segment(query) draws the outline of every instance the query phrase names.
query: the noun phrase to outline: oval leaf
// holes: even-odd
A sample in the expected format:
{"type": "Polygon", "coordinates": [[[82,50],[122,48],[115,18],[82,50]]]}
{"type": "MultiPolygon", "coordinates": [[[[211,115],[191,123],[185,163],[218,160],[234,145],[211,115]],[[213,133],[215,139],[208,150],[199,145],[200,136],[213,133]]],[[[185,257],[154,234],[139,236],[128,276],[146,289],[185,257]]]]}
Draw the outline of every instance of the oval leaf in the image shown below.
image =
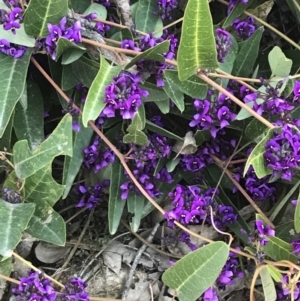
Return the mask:
{"type": "MultiPolygon", "coordinates": [[[[294,218],[295,231],[298,233],[300,233],[300,192],[299,192],[296,208],[294,218]]],[[[297,186],[299,185],[297,182],[297,186]]]]}
{"type": "Polygon", "coordinates": [[[213,284],[219,275],[229,256],[229,247],[223,242],[214,242],[195,251],[187,255],[183,258],[176,262],[174,266],[170,268],[163,274],[162,278],[163,282],[171,288],[176,290],[177,296],[180,301],[193,301],[200,297],[206,289],[213,285],[213,284]]]}
{"type": "Polygon", "coordinates": [[[98,19],[106,20],[107,16],[107,9],[102,5],[98,3],[91,3],[89,7],[85,10],[84,15],[87,15],[91,13],[96,13],[98,19]]]}
{"type": "Polygon", "coordinates": [[[270,52],[268,55],[268,59],[272,73],[272,76],[285,77],[289,75],[291,70],[292,65],[293,63],[291,59],[286,58],[285,54],[282,51],[278,46],[275,46],[270,52]]]}
{"type": "Polygon", "coordinates": [[[132,220],[130,223],[131,228],[133,232],[137,232],[139,228],[141,219],[142,217],[144,206],[145,201],[145,197],[142,195],[137,195],[134,191],[130,192],[127,201],[127,207],[129,212],[133,214],[132,219],[132,220]]]}
{"type": "Polygon", "coordinates": [[[37,37],[44,37],[48,35],[48,31],[47,24],[49,23],[53,24],[57,24],[63,17],[67,15],[68,9],[68,0],[31,0],[26,11],[24,18],[24,27],[27,34],[37,37]]]}
{"type": "Polygon", "coordinates": [[[267,268],[267,266],[266,266],[260,270],[259,274],[262,282],[263,288],[264,293],[265,301],[276,301],[277,299],[277,295],[274,283],[272,278],[267,268]]]}
{"type": "Polygon", "coordinates": [[[218,68],[217,54],[212,19],[208,2],[207,0],[189,0],[185,9],[181,36],[177,58],[179,79],[182,81],[186,80],[191,76],[196,73],[199,68],[204,69],[213,69],[218,68]]]}

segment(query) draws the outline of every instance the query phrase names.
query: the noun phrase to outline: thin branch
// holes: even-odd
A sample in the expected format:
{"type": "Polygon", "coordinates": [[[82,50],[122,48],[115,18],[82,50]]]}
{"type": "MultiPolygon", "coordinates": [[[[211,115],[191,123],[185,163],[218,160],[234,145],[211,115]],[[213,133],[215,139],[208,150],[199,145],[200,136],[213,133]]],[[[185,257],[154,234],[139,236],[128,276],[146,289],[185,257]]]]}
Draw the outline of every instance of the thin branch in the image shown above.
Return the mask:
{"type": "Polygon", "coordinates": [[[226,168],[224,168],[222,164],[223,162],[218,158],[214,155],[210,155],[215,162],[216,162],[219,167],[223,168],[226,174],[230,179],[233,183],[239,190],[253,207],[265,220],[267,224],[271,226],[273,228],[275,228],[275,226],[265,214],[257,205],[242,187],[239,183],[239,182],[235,180],[230,171],[226,168]]]}
{"type": "Polygon", "coordinates": [[[240,100],[230,93],[225,89],[216,83],[208,77],[202,72],[198,72],[198,77],[204,80],[204,81],[212,86],[219,91],[224,94],[228,97],[238,105],[242,108],[244,109],[254,117],[271,129],[275,128],[275,126],[267,120],[261,116],[256,112],[240,100]]]}

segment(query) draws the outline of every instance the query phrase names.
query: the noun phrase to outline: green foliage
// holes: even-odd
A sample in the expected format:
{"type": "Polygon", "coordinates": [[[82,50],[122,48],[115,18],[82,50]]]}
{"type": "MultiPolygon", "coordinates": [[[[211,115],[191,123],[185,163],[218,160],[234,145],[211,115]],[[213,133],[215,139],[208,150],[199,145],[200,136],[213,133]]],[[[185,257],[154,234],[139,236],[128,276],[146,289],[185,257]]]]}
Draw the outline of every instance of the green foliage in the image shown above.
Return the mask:
{"type": "Polygon", "coordinates": [[[30,220],[34,212],[35,208],[35,204],[11,204],[0,199],[0,242],[1,240],[0,249],[0,255],[5,256],[11,256],[12,251],[17,245],[21,238],[23,231],[27,228],[29,220],[30,220]]]}
{"type": "Polygon", "coordinates": [[[215,39],[213,31],[213,24],[208,2],[209,1],[189,0],[185,9],[182,27],[182,32],[179,46],[177,59],[178,63],[178,70],[179,78],[182,82],[186,80],[198,71],[198,69],[214,69],[218,67],[215,39]]]}
{"type": "Polygon", "coordinates": [[[250,166],[252,165],[256,174],[259,179],[262,178],[267,175],[272,173],[271,169],[266,167],[265,164],[263,154],[264,156],[265,149],[265,145],[270,139],[272,137],[275,130],[278,130],[278,128],[274,128],[269,130],[268,131],[264,137],[256,146],[252,151],[250,155],[247,160],[244,170],[244,177],[247,172],[250,166]]]}
{"type": "Polygon", "coordinates": [[[267,267],[266,265],[265,267],[260,270],[260,272],[259,272],[262,283],[265,299],[265,301],[276,301],[277,299],[277,295],[274,283],[267,267]]]}
{"type": "Polygon", "coordinates": [[[17,103],[15,110],[14,126],[14,130],[19,141],[20,140],[26,139],[32,152],[44,141],[44,137],[43,100],[41,92],[38,85],[31,81],[27,81],[27,92],[28,102],[27,109],[24,109],[20,103],[21,102],[17,103]]]}
{"type": "Polygon", "coordinates": [[[1,138],[9,121],[15,106],[24,91],[27,72],[27,69],[30,61],[31,51],[27,50],[22,58],[16,60],[12,57],[6,55],[0,52],[0,79],[1,83],[0,88],[0,108],[1,106],[0,115],[0,138],[1,138]]]}
{"type": "Polygon", "coordinates": [[[251,37],[244,42],[243,43],[241,48],[237,55],[233,66],[232,75],[242,77],[248,77],[251,73],[253,71],[253,67],[258,55],[259,48],[261,39],[262,38],[263,28],[259,27],[251,37]]]}
{"type": "MultiPolygon", "coordinates": [[[[297,233],[300,233],[300,193],[299,193],[297,201],[297,203],[294,217],[294,221],[295,229],[297,233]]],[[[298,187],[300,183],[299,184],[300,180],[297,184],[298,187]]]]}
{"type": "Polygon", "coordinates": [[[143,59],[146,60],[152,60],[162,62],[166,61],[162,54],[163,53],[167,52],[169,49],[170,42],[169,41],[165,41],[163,42],[158,44],[154,47],[148,49],[142,53],[134,57],[125,67],[125,69],[128,69],[135,65],[138,62],[143,59]]]}
{"type": "Polygon", "coordinates": [[[121,191],[120,187],[126,180],[124,174],[124,170],[119,160],[115,160],[114,164],[112,165],[112,169],[111,173],[109,193],[108,212],[108,217],[109,231],[111,235],[115,234],[118,228],[123,211],[126,201],[121,199],[121,191]]]}
{"type": "Polygon", "coordinates": [[[268,55],[268,58],[270,66],[272,73],[273,76],[284,77],[288,76],[290,73],[292,65],[292,60],[288,59],[282,51],[278,46],[275,46],[270,52],[268,55]]]}
{"type": "Polygon", "coordinates": [[[11,43],[13,43],[19,45],[23,45],[29,47],[34,47],[35,45],[35,39],[26,34],[25,30],[23,26],[15,32],[17,33],[15,34],[11,34],[11,32],[6,30],[4,30],[3,26],[0,26],[0,35],[2,39],[5,39],[11,43]]]}
{"type": "Polygon", "coordinates": [[[60,155],[72,156],[72,131],[71,116],[66,115],[59,124],[50,136],[37,148],[32,152],[29,148],[27,140],[21,140],[17,142],[14,146],[13,151],[13,160],[17,177],[21,179],[24,179],[32,175],[37,171],[48,165],[52,162],[53,158],[60,155]]]}
{"type": "Polygon", "coordinates": [[[47,23],[56,24],[60,21],[62,17],[66,16],[68,9],[68,0],[33,0],[29,3],[24,19],[24,27],[27,34],[32,36],[39,37],[44,37],[48,35],[47,23]]]}
{"type": "Polygon", "coordinates": [[[66,39],[62,37],[58,39],[56,50],[57,51],[56,58],[56,62],[63,54],[63,57],[62,64],[65,65],[69,64],[75,61],[81,57],[85,52],[87,50],[83,47],[77,45],[66,39]]]}
{"type": "Polygon", "coordinates": [[[132,216],[130,224],[131,228],[133,232],[137,232],[139,228],[141,219],[142,218],[143,210],[145,203],[146,200],[144,196],[142,195],[138,195],[134,192],[130,192],[128,196],[127,203],[128,212],[132,213],[132,216]]]}
{"type": "Polygon", "coordinates": [[[101,112],[104,108],[106,104],[104,101],[105,93],[105,89],[112,81],[114,76],[118,75],[121,69],[121,66],[116,66],[110,65],[102,56],[101,58],[100,65],[100,69],[92,83],[88,93],[83,111],[83,115],[82,120],[84,126],[87,127],[89,120],[96,120],[101,112]]]}
{"type": "Polygon", "coordinates": [[[154,13],[157,9],[157,5],[156,7],[157,2],[156,0],[152,1],[144,0],[140,0],[137,5],[136,10],[134,14],[136,29],[147,33],[155,31],[158,28],[156,27],[161,28],[163,27],[161,19],[158,14],[154,14],[153,11],[154,13]]]}
{"type": "Polygon", "coordinates": [[[106,20],[107,16],[107,9],[102,5],[98,3],[91,3],[87,9],[85,10],[84,15],[89,15],[91,13],[96,13],[98,19],[106,20]]]}
{"type": "Polygon", "coordinates": [[[224,242],[215,242],[201,248],[185,256],[185,257],[178,261],[164,273],[162,279],[165,284],[176,291],[177,296],[180,301],[193,301],[200,297],[203,292],[212,285],[219,275],[229,255],[229,248],[224,242]]]}

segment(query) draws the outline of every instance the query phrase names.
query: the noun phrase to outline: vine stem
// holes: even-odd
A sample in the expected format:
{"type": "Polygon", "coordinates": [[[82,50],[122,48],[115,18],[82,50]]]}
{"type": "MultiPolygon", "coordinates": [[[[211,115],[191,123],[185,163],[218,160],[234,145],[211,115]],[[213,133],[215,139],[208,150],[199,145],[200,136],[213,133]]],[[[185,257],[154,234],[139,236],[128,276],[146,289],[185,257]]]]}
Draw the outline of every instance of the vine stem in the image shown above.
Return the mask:
{"type": "Polygon", "coordinates": [[[250,301],[255,301],[254,290],[257,278],[258,278],[259,274],[262,269],[266,268],[266,265],[262,265],[262,266],[257,267],[254,273],[251,284],[250,291],[250,301]]]}
{"type": "Polygon", "coordinates": [[[265,214],[257,205],[242,187],[234,178],[231,173],[228,169],[223,167],[223,162],[219,158],[214,155],[210,155],[212,159],[216,162],[218,166],[224,170],[226,174],[230,179],[233,183],[239,190],[253,207],[265,220],[267,224],[273,228],[275,228],[275,226],[265,214]]]}
{"type": "Polygon", "coordinates": [[[216,83],[208,77],[201,71],[197,73],[198,77],[202,79],[207,83],[212,86],[219,91],[224,94],[228,97],[238,105],[242,108],[244,109],[254,117],[262,123],[266,125],[267,127],[271,129],[275,128],[275,126],[267,120],[261,116],[256,112],[240,100],[230,93],[225,89],[216,83]]]}
{"type": "MultiPolygon", "coordinates": [[[[297,49],[300,50],[300,46],[295,42],[289,38],[284,34],[266,22],[254,15],[247,11],[244,11],[244,15],[245,14],[252,17],[258,22],[268,28],[275,33],[284,39],[293,46],[297,49]]],[[[219,2],[227,6],[229,5],[227,1],[223,0],[216,0],[219,2]]]]}

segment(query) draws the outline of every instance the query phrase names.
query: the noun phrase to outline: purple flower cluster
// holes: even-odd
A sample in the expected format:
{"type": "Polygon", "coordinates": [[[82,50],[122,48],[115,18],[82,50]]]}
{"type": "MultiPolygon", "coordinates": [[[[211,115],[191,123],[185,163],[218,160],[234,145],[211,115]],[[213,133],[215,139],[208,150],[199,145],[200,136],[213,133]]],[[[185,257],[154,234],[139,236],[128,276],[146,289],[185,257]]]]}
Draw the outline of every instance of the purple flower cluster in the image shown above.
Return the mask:
{"type": "Polygon", "coordinates": [[[56,48],[58,40],[61,37],[67,39],[72,42],[74,43],[78,43],[82,41],[81,34],[81,25],[80,21],[76,21],[73,26],[69,27],[65,26],[67,25],[67,18],[63,17],[59,23],[59,25],[54,25],[49,23],[47,24],[48,28],[49,34],[46,38],[45,42],[46,44],[46,50],[51,56],[53,60],[56,58],[56,48]]]}
{"type": "Polygon", "coordinates": [[[280,131],[274,131],[273,136],[265,145],[265,152],[264,154],[265,166],[273,170],[272,176],[277,178],[281,178],[286,180],[291,181],[293,176],[298,172],[300,165],[300,132],[295,126],[287,124],[282,127],[280,131]]]}
{"type": "Polygon", "coordinates": [[[277,293],[277,297],[276,301],[290,301],[291,299],[291,293],[293,292],[294,301],[299,301],[300,299],[300,282],[298,278],[296,283],[292,276],[284,275],[281,280],[281,282],[277,285],[276,289],[277,293]],[[292,289],[293,286],[293,290],[292,289]]]}
{"type": "Polygon", "coordinates": [[[265,223],[261,220],[257,220],[255,224],[256,228],[256,232],[257,232],[260,245],[260,246],[264,246],[267,244],[268,240],[268,236],[275,236],[275,232],[269,225],[265,225],[265,223]]]}
{"type": "Polygon", "coordinates": [[[62,301],[88,301],[90,300],[87,291],[86,293],[86,288],[88,285],[83,281],[79,278],[75,277],[70,279],[70,283],[65,285],[65,291],[62,293],[61,298],[62,301]]]}
{"type": "Polygon", "coordinates": [[[296,81],[294,85],[293,92],[294,95],[293,102],[300,103],[300,81],[296,81]]]}
{"type": "Polygon", "coordinates": [[[244,276],[243,272],[241,271],[239,263],[238,256],[236,253],[230,252],[229,257],[218,278],[216,282],[216,284],[219,290],[225,290],[227,285],[232,285],[235,283],[235,279],[238,278],[243,278],[244,276]]]}
{"type": "MultiPolygon", "coordinates": [[[[142,51],[142,52],[146,50],[154,47],[158,44],[168,40],[170,41],[170,46],[168,52],[162,54],[165,58],[171,60],[174,58],[178,40],[174,35],[169,35],[167,30],[165,30],[162,36],[157,38],[155,37],[151,33],[146,35],[140,39],[137,46],[135,46],[134,41],[130,40],[124,40],[121,45],[122,48],[134,50],[138,51],[142,51]]],[[[150,60],[145,60],[143,59],[136,63],[138,74],[143,80],[152,75],[156,77],[156,86],[160,87],[164,86],[164,82],[162,77],[163,75],[163,71],[167,68],[171,68],[167,63],[150,60]]]]}
{"type": "Polygon", "coordinates": [[[3,200],[7,202],[12,204],[16,204],[21,203],[21,197],[19,193],[9,188],[5,187],[3,190],[3,200]]]}
{"type": "Polygon", "coordinates": [[[243,90],[247,89],[242,85],[241,91],[241,95],[245,95],[244,100],[245,103],[253,104],[253,109],[259,114],[267,113],[273,115],[280,115],[294,109],[294,106],[291,101],[280,96],[280,89],[284,83],[281,81],[277,83],[276,87],[272,87],[267,81],[261,78],[261,80],[264,90],[263,92],[257,91],[259,92],[250,93],[243,90]]]}
{"type": "MultiPolygon", "coordinates": [[[[248,169],[248,170],[245,176],[244,181],[244,186],[246,190],[254,201],[264,201],[269,199],[273,201],[275,201],[275,195],[276,189],[273,184],[269,184],[270,176],[266,176],[260,179],[256,176],[255,172],[252,166],[248,169]]],[[[244,166],[240,166],[237,168],[237,172],[234,173],[234,177],[237,181],[241,183],[243,173],[244,169],[244,166]]],[[[247,152],[247,156],[249,156],[251,152],[254,149],[250,148],[247,152]]],[[[232,189],[234,193],[238,192],[237,186],[232,189]]]]}
{"type": "Polygon", "coordinates": [[[105,193],[105,188],[109,187],[110,182],[109,180],[105,180],[93,186],[86,186],[82,184],[79,184],[77,188],[77,194],[81,197],[80,200],[76,206],[77,207],[85,207],[89,209],[92,209],[96,207],[103,199],[103,197],[105,193]]]}
{"type": "Polygon", "coordinates": [[[172,18],[170,12],[175,9],[178,5],[178,0],[159,0],[157,1],[158,13],[161,17],[163,19],[167,18],[171,20],[172,18]]]}
{"type": "MultiPolygon", "coordinates": [[[[148,136],[149,142],[149,146],[132,146],[128,161],[135,176],[143,186],[150,196],[155,198],[160,196],[160,192],[157,186],[157,182],[170,183],[173,181],[171,174],[164,168],[157,172],[156,169],[159,159],[168,157],[171,152],[171,147],[168,143],[167,138],[157,134],[153,134],[148,136]]],[[[128,177],[127,172],[125,174],[129,181],[124,182],[120,187],[122,192],[121,197],[125,201],[128,197],[130,191],[134,191],[135,193],[140,194],[140,192],[133,183],[128,177]]]]}
{"type": "MultiPolygon", "coordinates": [[[[103,36],[105,35],[106,31],[108,31],[110,28],[110,26],[101,22],[96,22],[94,29],[95,31],[103,36]]],[[[94,19],[97,19],[97,13],[91,13],[87,15],[84,18],[90,22],[94,19]]]]}
{"type": "Polygon", "coordinates": [[[135,75],[125,71],[121,71],[120,75],[114,77],[114,81],[105,89],[105,95],[104,102],[107,104],[103,111],[102,110],[103,115],[109,118],[116,116],[116,111],[118,110],[123,119],[133,119],[134,116],[137,110],[141,105],[142,101],[141,97],[146,97],[150,94],[146,90],[142,90],[139,86],[139,78],[135,75]]]}
{"type": "Polygon", "coordinates": [[[199,300],[202,301],[218,301],[219,299],[217,295],[217,294],[216,290],[211,287],[207,289],[200,298],[199,300]]]}
{"type": "Polygon", "coordinates": [[[30,300],[45,301],[55,301],[58,293],[54,289],[51,284],[49,279],[43,277],[42,273],[28,271],[28,277],[21,278],[18,287],[12,289],[12,293],[15,295],[16,299],[21,301],[25,300],[32,301],[30,300]]]}
{"type": "Polygon", "coordinates": [[[22,57],[28,48],[25,46],[18,45],[10,43],[10,42],[5,39],[0,39],[0,52],[13,57],[17,59],[18,58],[22,57]]]}
{"type": "Polygon", "coordinates": [[[225,59],[225,58],[229,53],[229,49],[232,44],[230,38],[230,34],[224,29],[219,28],[217,29],[216,30],[216,35],[215,40],[216,38],[216,44],[218,59],[219,62],[224,63],[225,59]]]}
{"type": "Polygon", "coordinates": [[[249,16],[248,18],[244,20],[238,19],[235,20],[232,25],[237,35],[240,39],[245,40],[252,36],[252,35],[255,31],[257,27],[254,22],[254,20],[252,16],[249,16]]]}
{"type": "Polygon", "coordinates": [[[106,148],[103,144],[103,142],[101,145],[101,139],[97,136],[93,141],[91,145],[84,149],[84,166],[89,169],[93,169],[94,173],[96,173],[110,164],[114,162],[115,156],[113,152],[109,149],[106,148]]]}
{"type": "Polygon", "coordinates": [[[13,5],[11,4],[16,2],[14,1],[10,1],[11,3],[8,2],[12,8],[11,11],[8,11],[4,9],[0,9],[0,24],[4,24],[3,25],[4,30],[11,30],[14,35],[16,33],[16,29],[19,29],[21,26],[20,21],[24,20],[23,19],[23,15],[22,14],[23,12],[21,8],[15,5],[13,5]]]}
{"type": "MultiPolygon", "coordinates": [[[[230,111],[229,107],[231,103],[231,101],[226,95],[222,94],[218,97],[215,97],[214,92],[210,90],[207,95],[207,99],[195,99],[194,104],[194,108],[196,109],[197,113],[193,116],[193,120],[189,123],[190,127],[196,127],[201,130],[210,130],[211,135],[215,138],[219,130],[229,125],[233,121],[235,120],[236,115],[230,111]]],[[[232,91],[228,89],[229,92],[232,93],[232,91]]]]}
{"type": "Polygon", "coordinates": [[[204,222],[211,225],[211,214],[210,207],[212,207],[214,214],[213,219],[216,226],[221,229],[230,224],[234,223],[237,219],[237,215],[233,212],[233,208],[229,206],[219,205],[214,201],[213,196],[217,196],[220,192],[216,189],[212,188],[208,189],[203,193],[200,188],[196,186],[192,186],[186,187],[178,184],[174,192],[169,193],[169,196],[172,200],[173,210],[166,212],[165,217],[167,220],[167,226],[174,228],[174,221],[178,221],[184,225],[193,224],[201,224],[204,222]]]}

